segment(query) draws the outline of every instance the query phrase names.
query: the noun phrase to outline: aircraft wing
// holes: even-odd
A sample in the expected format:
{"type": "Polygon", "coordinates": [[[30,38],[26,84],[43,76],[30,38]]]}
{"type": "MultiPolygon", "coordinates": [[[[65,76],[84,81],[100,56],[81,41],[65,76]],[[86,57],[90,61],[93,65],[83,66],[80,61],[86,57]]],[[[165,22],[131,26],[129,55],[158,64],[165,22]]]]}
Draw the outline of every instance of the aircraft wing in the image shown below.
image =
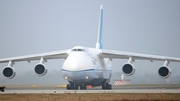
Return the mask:
{"type": "Polygon", "coordinates": [[[46,60],[51,59],[57,59],[66,58],[68,55],[68,50],[64,50],[60,51],[57,51],[44,53],[29,55],[22,56],[9,58],[0,59],[0,63],[5,63],[10,61],[13,62],[26,61],[30,62],[32,60],[40,60],[42,57],[46,62],[46,60]]]}
{"type": "Polygon", "coordinates": [[[104,58],[119,59],[129,59],[130,57],[134,60],[148,60],[152,61],[155,60],[160,61],[164,61],[166,60],[170,62],[170,61],[175,62],[180,62],[180,58],[172,57],[163,56],[153,55],[145,54],[137,53],[125,52],[121,51],[107,50],[102,49],[100,54],[99,57],[104,58]]]}

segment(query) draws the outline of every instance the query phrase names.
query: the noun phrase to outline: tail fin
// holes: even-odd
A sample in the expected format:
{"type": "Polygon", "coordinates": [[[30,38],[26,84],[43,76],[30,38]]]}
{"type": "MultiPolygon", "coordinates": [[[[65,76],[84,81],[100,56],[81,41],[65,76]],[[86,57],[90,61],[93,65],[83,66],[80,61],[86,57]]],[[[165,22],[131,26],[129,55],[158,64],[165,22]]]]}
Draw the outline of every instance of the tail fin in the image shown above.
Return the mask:
{"type": "Polygon", "coordinates": [[[98,49],[102,49],[103,47],[102,40],[103,42],[102,38],[102,34],[103,20],[103,5],[101,5],[100,8],[100,13],[99,20],[98,33],[96,47],[98,49]]]}

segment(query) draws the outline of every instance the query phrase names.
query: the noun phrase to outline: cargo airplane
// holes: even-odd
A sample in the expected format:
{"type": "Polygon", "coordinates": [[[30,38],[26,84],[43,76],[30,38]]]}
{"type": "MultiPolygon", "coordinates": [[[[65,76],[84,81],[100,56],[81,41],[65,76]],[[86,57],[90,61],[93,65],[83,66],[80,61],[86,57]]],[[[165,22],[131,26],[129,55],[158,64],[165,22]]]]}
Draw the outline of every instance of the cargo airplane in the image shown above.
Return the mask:
{"type": "Polygon", "coordinates": [[[102,38],[103,13],[103,7],[101,4],[100,8],[100,12],[98,30],[97,40],[96,47],[94,48],[85,47],[81,46],[76,46],[71,49],[45,53],[36,54],[23,56],[0,59],[0,63],[8,63],[8,65],[3,68],[2,72],[5,78],[12,79],[15,75],[16,74],[15,70],[13,66],[15,62],[25,61],[29,62],[33,60],[40,60],[40,62],[35,65],[34,69],[35,73],[39,76],[43,76],[47,73],[47,69],[44,63],[51,59],[65,59],[61,69],[62,71],[62,77],[66,80],[68,81],[67,88],[69,90],[75,90],[79,89],[84,90],[86,89],[86,85],[98,86],[102,86],[102,89],[112,89],[112,88],[111,84],[109,84],[111,76],[112,76],[112,65],[111,63],[113,59],[125,59],[129,60],[122,66],[122,70],[125,75],[130,76],[135,72],[135,68],[133,64],[134,60],[139,60],[160,61],[164,61],[163,65],[159,67],[158,72],[158,73],[161,78],[165,78],[169,77],[171,73],[171,69],[168,66],[170,62],[180,62],[180,58],[153,55],[136,53],[127,52],[103,49],[102,38]]]}

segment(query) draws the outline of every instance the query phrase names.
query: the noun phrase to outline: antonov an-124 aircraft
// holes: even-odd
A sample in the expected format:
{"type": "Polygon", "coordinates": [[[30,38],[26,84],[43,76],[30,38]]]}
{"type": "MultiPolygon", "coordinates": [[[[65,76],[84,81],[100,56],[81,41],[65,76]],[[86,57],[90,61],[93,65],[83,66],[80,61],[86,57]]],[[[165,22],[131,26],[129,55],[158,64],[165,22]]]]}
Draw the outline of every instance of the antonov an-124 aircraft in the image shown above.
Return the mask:
{"type": "Polygon", "coordinates": [[[44,63],[48,61],[46,60],[53,59],[65,59],[65,60],[62,66],[62,77],[70,83],[68,84],[67,85],[67,89],[70,90],[77,90],[79,87],[82,91],[86,89],[86,85],[98,86],[102,86],[102,89],[112,89],[112,88],[111,84],[109,84],[112,73],[112,67],[111,63],[113,59],[125,59],[129,60],[123,65],[122,70],[125,75],[130,76],[135,72],[135,68],[133,64],[132,63],[136,60],[141,60],[160,61],[164,61],[163,65],[159,67],[158,72],[159,76],[163,78],[167,78],[171,75],[171,70],[168,66],[170,62],[180,62],[180,58],[169,57],[163,56],[152,55],[136,53],[127,52],[103,49],[102,38],[103,13],[103,7],[101,4],[100,8],[100,12],[98,29],[98,33],[96,47],[94,48],[85,47],[81,46],[76,46],[71,49],[58,51],[54,52],[43,53],[31,55],[15,57],[10,58],[0,59],[0,63],[8,63],[8,65],[3,68],[2,72],[5,77],[6,78],[11,79],[16,76],[14,75],[16,74],[15,70],[13,66],[15,62],[25,61],[29,62],[33,60],[40,60],[40,62],[35,65],[34,69],[35,73],[39,76],[43,76],[47,73],[47,69],[44,63]]]}

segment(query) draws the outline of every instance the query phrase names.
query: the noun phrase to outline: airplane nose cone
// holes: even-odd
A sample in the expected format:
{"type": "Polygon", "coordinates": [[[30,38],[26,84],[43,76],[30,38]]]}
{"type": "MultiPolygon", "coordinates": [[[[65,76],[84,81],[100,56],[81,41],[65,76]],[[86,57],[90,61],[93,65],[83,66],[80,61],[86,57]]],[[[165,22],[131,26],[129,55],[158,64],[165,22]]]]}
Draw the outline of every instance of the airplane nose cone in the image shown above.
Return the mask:
{"type": "Polygon", "coordinates": [[[85,54],[79,54],[81,53],[73,55],[72,54],[65,60],[62,68],[62,75],[64,79],[71,81],[73,80],[80,81],[89,79],[87,70],[91,70],[93,67],[94,66],[92,61],[90,57],[89,57],[85,54]]]}
{"type": "Polygon", "coordinates": [[[75,71],[77,71],[83,69],[83,64],[81,60],[77,59],[75,60],[73,60],[68,66],[68,70],[75,71]]]}
{"type": "Polygon", "coordinates": [[[73,56],[70,55],[65,61],[63,65],[62,69],[70,71],[79,71],[89,69],[93,67],[92,61],[91,58],[84,54],[81,54],[77,55],[71,55],[73,56]]]}

